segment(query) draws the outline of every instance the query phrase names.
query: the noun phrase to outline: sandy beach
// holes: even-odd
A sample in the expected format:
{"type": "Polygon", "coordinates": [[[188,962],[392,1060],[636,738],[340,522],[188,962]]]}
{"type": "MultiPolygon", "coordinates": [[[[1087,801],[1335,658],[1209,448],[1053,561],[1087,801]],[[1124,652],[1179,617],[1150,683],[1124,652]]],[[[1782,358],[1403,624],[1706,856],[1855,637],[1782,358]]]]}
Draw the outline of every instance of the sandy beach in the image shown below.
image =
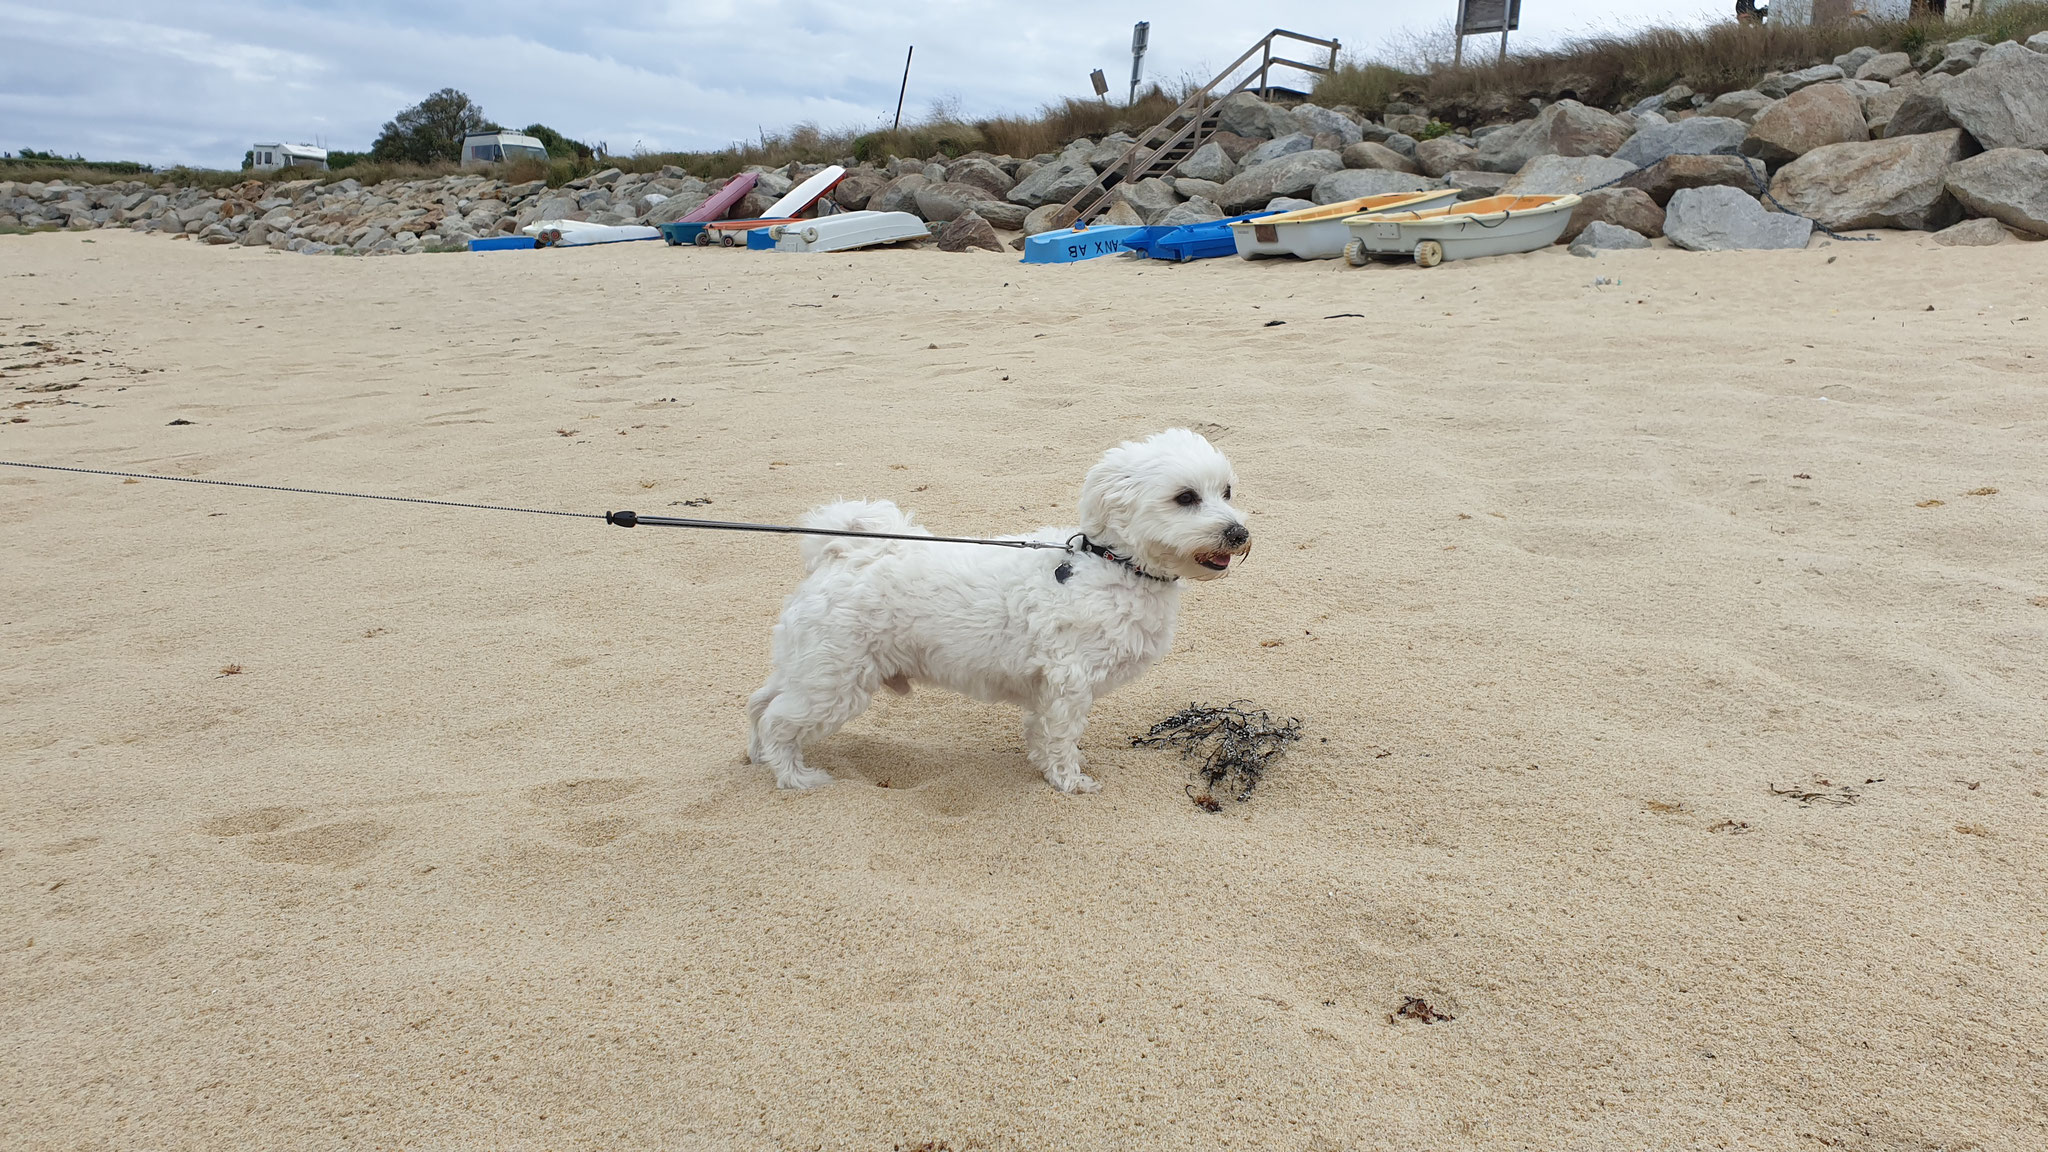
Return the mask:
{"type": "Polygon", "coordinates": [[[1096,708],[1084,746],[1101,795],[1057,796],[1025,762],[1014,713],[932,691],[886,701],[811,754],[839,783],[796,795],[744,760],[744,700],[766,674],[768,629],[801,567],[788,539],[0,469],[0,1146],[9,1149],[1534,1149],[2042,1149],[2048,1128],[2048,246],[1941,249],[1919,234],[1789,252],[1538,254],[1421,268],[1229,261],[1026,266],[994,253],[880,252],[811,257],[627,244],[587,250],[352,259],[219,249],[107,230],[0,238],[0,459],[495,504],[785,522],[832,496],[895,498],[938,532],[989,535],[1068,521],[1082,472],[1117,440],[1189,425],[1232,456],[1259,547],[1241,572],[1190,590],[1169,658],[1096,708]],[[1187,765],[1130,740],[1187,703],[1242,699],[1301,720],[1305,735],[1249,801],[1210,815],[1189,802],[1187,765]],[[1414,997],[1441,1021],[1394,1015],[1414,997]]]}

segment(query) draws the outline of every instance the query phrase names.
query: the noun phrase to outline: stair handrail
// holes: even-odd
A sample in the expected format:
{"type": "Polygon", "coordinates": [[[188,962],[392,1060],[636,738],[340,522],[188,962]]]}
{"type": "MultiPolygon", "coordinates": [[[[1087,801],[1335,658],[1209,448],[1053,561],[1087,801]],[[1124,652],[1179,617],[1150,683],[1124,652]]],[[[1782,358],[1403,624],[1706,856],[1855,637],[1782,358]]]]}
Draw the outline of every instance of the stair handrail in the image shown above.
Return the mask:
{"type": "Polygon", "coordinates": [[[1207,83],[1190,93],[1173,111],[1145,131],[1111,164],[1063,205],[1064,209],[1076,211],[1077,220],[1087,220],[1098,208],[1110,189],[1102,183],[1109,173],[1120,173],[1120,180],[1138,169],[1133,162],[1139,150],[1145,149],[1153,136],[1181,115],[1188,115],[1187,120],[1171,138],[1151,148],[1146,158],[1147,164],[1197,130],[1209,114],[1211,91],[1256,54],[1264,53],[1260,66],[1215,102],[1246,89],[1256,77],[1262,93],[1270,94],[1269,71],[1275,65],[1294,67],[1322,75],[1334,70],[1341,43],[1274,28],[1207,83]],[[1271,55],[1272,41],[1282,37],[1326,47],[1331,55],[1329,67],[1320,67],[1271,55]],[[1075,206],[1093,194],[1085,213],[1075,206]]]}

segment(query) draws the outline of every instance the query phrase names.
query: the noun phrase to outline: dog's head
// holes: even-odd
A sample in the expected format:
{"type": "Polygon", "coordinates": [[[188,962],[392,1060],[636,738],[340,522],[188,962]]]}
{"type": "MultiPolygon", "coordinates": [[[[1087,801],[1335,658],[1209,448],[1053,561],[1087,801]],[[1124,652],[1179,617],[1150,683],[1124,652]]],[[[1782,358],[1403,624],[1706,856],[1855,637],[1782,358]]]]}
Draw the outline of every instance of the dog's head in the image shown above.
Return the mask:
{"type": "Polygon", "coordinates": [[[1231,463],[1203,437],[1186,429],[1169,429],[1138,442],[1127,442],[1109,450],[1085,477],[1080,502],[1081,531],[1153,574],[1207,580],[1226,575],[1233,556],[1242,556],[1250,550],[1250,535],[1239,512],[1230,505],[1235,479],[1231,463]]]}

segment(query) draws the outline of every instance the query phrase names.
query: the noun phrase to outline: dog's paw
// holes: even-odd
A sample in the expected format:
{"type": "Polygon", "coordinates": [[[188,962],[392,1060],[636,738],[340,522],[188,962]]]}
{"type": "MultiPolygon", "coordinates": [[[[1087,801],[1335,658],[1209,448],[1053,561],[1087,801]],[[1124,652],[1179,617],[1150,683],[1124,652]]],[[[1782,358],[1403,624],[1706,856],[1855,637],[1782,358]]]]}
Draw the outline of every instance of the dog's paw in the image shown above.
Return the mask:
{"type": "Polygon", "coordinates": [[[1050,784],[1060,792],[1070,795],[1091,794],[1100,792],[1102,786],[1098,781],[1084,773],[1076,772],[1070,774],[1060,775],[1046,772],[1046,778],[1050,784]]]}
{"type": "Polygon", "coordinates": [[[834,781],[834,777],[825,771],[808,768],[785,774],[777,774],[777,788],[797,790],[808,790],[828,785],[834,781]]]}

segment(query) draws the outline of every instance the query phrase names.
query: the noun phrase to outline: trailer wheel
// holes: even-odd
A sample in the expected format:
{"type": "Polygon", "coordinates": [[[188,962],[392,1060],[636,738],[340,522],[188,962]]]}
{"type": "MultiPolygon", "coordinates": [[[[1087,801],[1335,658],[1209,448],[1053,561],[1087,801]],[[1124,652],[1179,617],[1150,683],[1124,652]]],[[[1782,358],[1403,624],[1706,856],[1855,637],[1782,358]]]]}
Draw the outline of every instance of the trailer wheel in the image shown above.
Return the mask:
{"type": "Polygon", "coordinates": [[[1443,261],[1444,255],[1440,242],[1432,240],[1424,240],[1417,244],[1414,254],[1414,258],[1417,264],[1424,268],[1435,267],[1443,261]]]}
{"type": "Polygon", "coordinates": [[[801,238],[807,243],[816,243],[819,239],[820,235],[818,229],[814,226],[806,226],[801,233],[801,238]]]}
{"type": "Polygon", "coordinates": [[[700,247],[708,247],[711,243],[711,237],[707,231],[700,231],[695,236],[693,240],[694,245],[700,247]]]}
{"type": "Polygon", "coordinates": [[[727,247],[733,247],[737,246],[737,237],[735,233],[728,231],[721,236],[721,245],[727,247]]]}
{"type": "Polygon", "coordinates": [[[1343,251],[1344,258],[1348,264],[1354,267],[1364,267],[1369,263],[1370,258],[1361,239],[1354,238],[1347,242],[1343,251]]]}

